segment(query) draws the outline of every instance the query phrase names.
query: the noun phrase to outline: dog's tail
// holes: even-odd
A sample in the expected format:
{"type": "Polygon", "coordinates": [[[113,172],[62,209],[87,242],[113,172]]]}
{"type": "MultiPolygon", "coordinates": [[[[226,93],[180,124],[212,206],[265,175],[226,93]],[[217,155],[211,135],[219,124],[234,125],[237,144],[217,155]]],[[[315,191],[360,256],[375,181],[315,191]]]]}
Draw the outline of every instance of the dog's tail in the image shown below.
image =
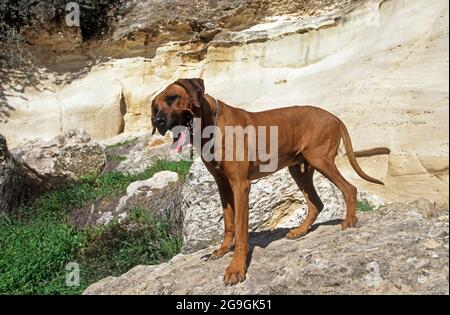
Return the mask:
{"type": "Polygon", "coordinates": [[[355,155],[352,145],[351,139],[347,129],[343,122],[338,118],[337,119],[339,123],[342,135],[343,141],[347,155],[348,158],[351,165],[357,174],[362,178],[370,182],[382,185],[384,185],[384,183],[383,182],[368,175],[362,170],[357,161],[355,155]]]}

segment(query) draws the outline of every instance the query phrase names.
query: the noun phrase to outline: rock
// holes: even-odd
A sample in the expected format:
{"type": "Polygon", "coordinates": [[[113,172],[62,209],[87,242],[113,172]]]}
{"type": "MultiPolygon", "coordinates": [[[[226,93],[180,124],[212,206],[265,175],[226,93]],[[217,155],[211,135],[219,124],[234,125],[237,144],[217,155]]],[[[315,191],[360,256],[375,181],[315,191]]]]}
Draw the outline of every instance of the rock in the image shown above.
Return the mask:
{"type": "MultiPolygon", "coordinates": [[[[216,183],[200,159],[196,159],[191,167],[182,191],[183,198],[182,211],[184,215],[183,232],[183,253],[189,253],[204,248],[212,244],[217,244],[222,240],[223,230],[223,213],[216,183]]],[[[268,229],[298,227],[305,217],[307,208],[305,199],[287,170],[285,169],[266,177],[252,182],[249,204],[249,228],[253,231],[260,231],[268,229]]],[[[317,172],[314,179],[315,187],[325,207],[318,217],[317,222],[321,223],[344,218],[345,205],[340,191],[329,181],[317,172]]],[[[361,200],[369,200],[376,208],[384,203],[380,200],[363,192],[358,195],[361,200]]]]}
{"type": "Polygon", "coordinates": [[[106,150],[108,161],[105,171],[115,170],[124,173],[140,173],[152,165],[158,160],[164,160],[177,161],[190,159],[190,145],[181,153],[170,153],[170,147],[173,141],[170,132],[163,136],[159,135],[158,133],[153,135],[147,131],[139,135],[127,137],[118,136],[111,140],[101,142],[107,145],[106,150]]]}
{"type": "Polygon", "coordinates": [[[14,160],[8,150],[6,139],[0,133],[0,214],[9,213],[13,212],[19,204],[19,198],[21,193],[22,183],[22,174],[19,167],[14,160]]]}
{"type": "Polygon", "coordinates": [[[165,137],[155,134],[156,135],[146,134],[139,138],[134,145],[129,148],[123,155],[125,160],[120,162],[115,169],[122,172],[135,173],[141,172],[151,165],[157,159],[167,159],[170,153],[169,149],[172,141],[168,133],[165,137]]]}
{"type": "Polygon", "coordinates": [[[425,241],[424,244],[427,249],[435,249],[441,246],[441,244],[435,240],[433,239],[429,239],[425,241]]]}
{"type": "MultiPolygon", "coordinates": [[[[278,0],[272,1],[236,0],[225,0],[218,2],[207,0],[201,0],[190,6],[186,6],[183,0],[170,0],[168,1],[155,1],[150,4],[136,1],[134,6],[130,9],[114,30],[113,40],[125,47],[132,45],[132,54],[151,56],[156,52],[158,47],[172,41],[209,43],[218,37],[221,42],[230,43],[238,41],[232,36],[236,31],[250,28],[256,24],[262,23],[267,17],[291,15],[292,16],[317,16],[334,13],[353,6],[347,1],[335,1],[335,5],[327,6],[328,1],[319,0],[312,3],[301,1],[278,0]],[[174,19],[174,8],[176,8],[176,18],[174,19]]],[[[264,34],[264,30],[254,31],[254,38],[261,39],[264,34]]],[[[188,51],[186,55],[190,53],[195,54],[188,51]]]]}
{"type": "MultiPolygon", "coordinates": [[[[300,16],[311,15],[319,15],[339,9],[351,7],[352,3],[346,0],[334,1],[336,3],[330,6],[328,0],[319,0],[314,2],[279,0],[272,1],[246,0],[225,0],[219,1],[197,0],[195,4],[186,6],[184,0],[146,1],[133,0],[127,1],[115,0],[107,6],[80,6],[80,13],[84,18],[82,27],[70,27],[55,17],[55,10],[64,10],[66,4],[63,0],[56,4],[38,3],[39,9],[34,5],[12,6],[4,9],[12,16],[20,14],[25,19],[13,27],[23,25],[19,37],[11,30],[2,34],[12,42],[20,42],[17,37],[26,44],[19,47],[30,53],[38,67],[45,66],[54,71],[77,71],[80,67],[92,64],[95,60],[109,57],[120,58],[135,56],[152,57],[159,46],[169,42],[176,41],[208,43],[217,35],[226,35],[236,30],[248,28],[269,16],[290,15],[300,16]],[[95,48],[83,45],[87,39],[95,48]],[[41,12],[53,12],[47,14],[41,12]]],[[[1,26],[8,30],[12,27],[6,22],[1,21],[1,26]]],[[[7,56],[13,55],[14,50],[10,49],[7,56]]]]}
{"type": "Polygon", "coordinates": [[[118,218],[122,220],[127,217],[127,212],[132,209],[129,205],[132,198],[136,197],[141,198],[152,199],[154,194],[155,190],[161,190],[165,188],[170,184],[178,181],[178,175],[176,172],[166,171],[162,171],[155,174],[150,178],[146,180],[137,181],[129,184],[126,190],[126,195],[120,198],[116,207],[112,213],[109,211],[100,217],[97,221],[98,224],[108,224],[114,218],[118,218]]]}
{"type": "Polygon", "coordinates": [[[99,199],[83,208],[73,210],[70,215],[69,222],[78,228],[82,228],[89,225],[105,225],[116,219],[120,222],[124,221],[132,210],[138,208],[148,212],[158,219],[169,220],[171,224],[171,232],[175,235],[181,235],[183,216],[181,209],[181,191],[182,183],[178,181],[178,174],[170,171],[163,171],[155,174],[149,179],[134,182],[128,185],[125,195],[112,198],[99,199]]]}
{"type": "Polygon", "coordinates": [[[232,253],[220,259],[206,262],[204,256],[211,253],[214,246],[191,254],[180,254],[163,264],[152,266],[137,266],[119,277],[108,277],[92,285],[85,290],[84,294],[271,294],[449,294],[448,280],[449,264],[448,246],[435,247],[432,251],[420,241],[429,239],[428,233],[432,230],[436,232],[433,240],[437,243],[448,244],[449,239],[448,210],[439,210],[436,215],[428,219],[407,216],[409,210],[406,205],[402,212],[388,206],[376,211],[360,214],[360,227],[342,231],[339,225],[317,225],[314,230],[299,240],[288,240],[284,238],[285,229],[277,229],[273,231],[253,232],[250,236],[250,260],[248,269],[247,280],[235,286],[225,286],[222,279],[224,270],[231,260],[232,253]]]}
{"type": "MultiPolygon", "coordinates": [[[[178,181],[178,175],[176,172],[168,171],[161,171],[152,176],[150,179],[139,181],[134,182],[130,184],[127,188],[127,196],[132,196],[139,193],[143,190],[161,189],[165,187],[170,183],[178,181]]],[[[147,197],[151,196],[151,192],[147,192],[147,197]]]]}
{"type": "Polygon", "coordinates": [[[82,176],[91,175],[96,175],[101,172],[106,162],[106,158],[104,148],[96,142],[91,140],[90,136],[84,131],[80,129],[75,129],[69,131],[63,135],[58,136],[49,141],[35,140],[28,142],[25,146],[12,150],[12,154],[17,160],[21,162],[26,173],[26,180],[32,189],[41,191],[46,189],[60,187],[68,183],[78,181],[82,176]]]}

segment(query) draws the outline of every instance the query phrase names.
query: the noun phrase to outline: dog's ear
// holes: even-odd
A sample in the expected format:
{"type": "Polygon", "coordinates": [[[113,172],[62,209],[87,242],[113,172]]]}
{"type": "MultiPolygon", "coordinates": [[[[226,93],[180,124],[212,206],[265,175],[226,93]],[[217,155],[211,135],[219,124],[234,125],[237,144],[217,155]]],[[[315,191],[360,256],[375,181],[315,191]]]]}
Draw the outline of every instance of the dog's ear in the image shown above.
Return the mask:
{"type": "Polygon", "coordinates": [[[156,129],[154,121],[154,117],[155,119],[154,115],[155,99],[152,99],[151,104],[151,110],[152,114],[151,117],[151,121],[153,129],[152,130],[152,135],[151,133],[152,137],[155,133],[156,131],[156,129]]]}
{"type": "Polygon", "coordinates": [[[193,105],[197,107],[201,107],[201,101],[204,96],[205,92],[204,83],[203,79],[197,78],[194,78],[190,79],[180,79],[173,83],[182,86],[187,92],[190,98],[193,105]]]}

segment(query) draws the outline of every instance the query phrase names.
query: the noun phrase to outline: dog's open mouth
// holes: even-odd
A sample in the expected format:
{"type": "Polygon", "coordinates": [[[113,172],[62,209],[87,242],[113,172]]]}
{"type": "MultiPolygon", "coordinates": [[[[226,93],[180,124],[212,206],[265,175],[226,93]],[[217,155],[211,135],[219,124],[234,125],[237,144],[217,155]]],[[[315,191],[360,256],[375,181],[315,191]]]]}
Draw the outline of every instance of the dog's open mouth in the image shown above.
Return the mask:
{"type": "Polygon", "coordinates": [[[186,128],[177,134],[172,133],[173,135],[173,142],[170,149],[171,153],[180,153],[184,145],[188,144],[189,141],[188,128],[186,128]]]}

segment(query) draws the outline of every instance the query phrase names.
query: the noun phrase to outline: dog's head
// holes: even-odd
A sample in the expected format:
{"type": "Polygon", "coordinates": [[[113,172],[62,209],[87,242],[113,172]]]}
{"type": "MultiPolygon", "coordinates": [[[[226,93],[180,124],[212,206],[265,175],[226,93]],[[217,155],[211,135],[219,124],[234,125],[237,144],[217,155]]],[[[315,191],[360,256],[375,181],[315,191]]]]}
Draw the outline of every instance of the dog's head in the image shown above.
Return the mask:
{"type": "Polygon", "coordinates": [[[153,99],[151,107],[152,117],[153,133],[158,130],[161,135],[164,135],[175,127],[182,129],[177,129],[177,133],[173,133],[174,141],[172,148],[174,151],[179,152],[184,144],[188,141],[192,142],[193,128],[193,117],[201,117],[201,104],[203,100],[205,91],[203,80],[198,78],[193,79],[180,79],[168,86],[153,99]],[[188,130],[190,137],[187,137],[188,130]]]}

